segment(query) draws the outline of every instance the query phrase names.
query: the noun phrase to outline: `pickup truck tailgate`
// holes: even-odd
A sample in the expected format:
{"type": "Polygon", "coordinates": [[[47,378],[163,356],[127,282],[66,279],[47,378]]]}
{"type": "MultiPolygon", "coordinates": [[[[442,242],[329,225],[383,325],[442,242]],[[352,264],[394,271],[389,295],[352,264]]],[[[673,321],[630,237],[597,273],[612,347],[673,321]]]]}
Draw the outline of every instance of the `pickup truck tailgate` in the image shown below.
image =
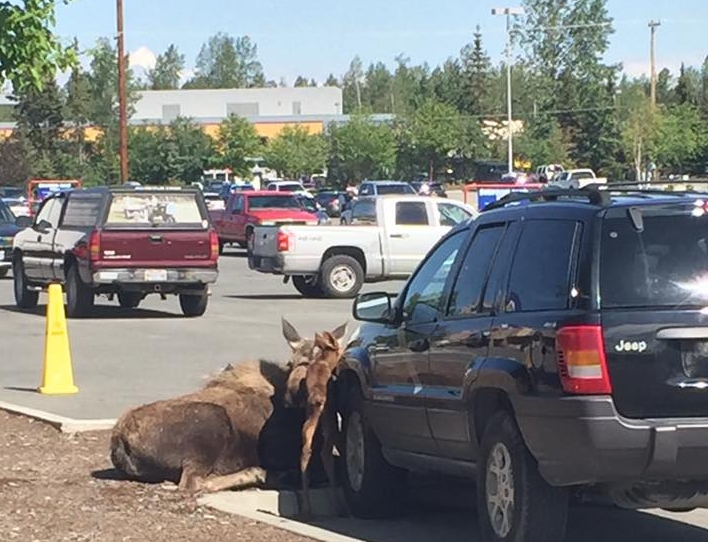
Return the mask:
{"type": "Polygon", "coordinates": [[[215,262],[211,258],[210,234],[208,230],[124,230],[104,230],[100,232],[99,257],[102,267],[190,267],[213,266],[215,262]]]}

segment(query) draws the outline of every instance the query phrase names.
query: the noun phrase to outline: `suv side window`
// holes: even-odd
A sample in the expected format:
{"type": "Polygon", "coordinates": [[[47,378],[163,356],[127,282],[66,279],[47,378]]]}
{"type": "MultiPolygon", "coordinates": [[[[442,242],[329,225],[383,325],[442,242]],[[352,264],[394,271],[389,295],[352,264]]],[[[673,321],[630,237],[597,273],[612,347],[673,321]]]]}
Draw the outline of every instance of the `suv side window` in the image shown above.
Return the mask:
{"type": "Polygon", "coordinates": [[[458,253],[469,232],[464,230],[452,235],[443,242],[433,251],[419,268],[409,284],[403,303],[404,318],[408,323],[420,324],[434,321],[441,308],[446,283],[449,275],[458,253]]]}
{"type": "Polygon", "coordinates": [[[525,225],[519,239],[512,265],[505,307],[507,312],[550,310],[561,310],[568,307],[570,288],[570,275],[573,257],[576,233],[579,227],[578,222],[567,220],[530,220],[525,225]]]}
{"type": "Polygon", "coordinates": [[[477,313],[481,302],[486,281],[500,241],[505,229],[505,225],[496,225],[480,229],[475,235],[460,266],[460,269],[451,293],[447,311],[447,316],[453,317],[466,316],[477,313]]]}
{"type": "Polygon", "coordinates": [[[46,201],[38,213],[34,224],[38,224],[43,220],[48,222],[53,228],[57,228],[61,212],[62,202],[59,198],[54,197],[46,201]]]}
{"type": "Polygon", "coordinates": [[[377,220],[376,207],[375,201],[371,200],[361,200],[353,203],[351,219],[353,223],[362,222],[370,224],[376,224],[377,220]]]}
{"type": "Polygon", "coordinates": [[[428,225],[429,221],[425,202],[396,202],[396,225],[428,225]]]}
{"type": "Polygon", "coordinates": [[[437,204],[440,217],[440,225],[445,226],[454,226],[470,218],[471,214],[464,208],[450,203],[439,203],[437,204]]]}

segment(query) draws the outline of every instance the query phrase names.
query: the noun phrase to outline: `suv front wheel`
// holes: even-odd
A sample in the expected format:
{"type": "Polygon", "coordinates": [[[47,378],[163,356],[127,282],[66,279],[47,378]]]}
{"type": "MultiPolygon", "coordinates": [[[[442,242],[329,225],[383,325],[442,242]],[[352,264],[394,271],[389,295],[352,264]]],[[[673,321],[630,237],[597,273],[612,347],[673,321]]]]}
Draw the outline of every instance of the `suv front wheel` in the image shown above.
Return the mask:
{"type": "Polygon", "coordinates": [[[513,417],[508,412],[499,412],[493,416],[486,426],[482,439],[480,459],[478,464],[477,495],[480,525],[484,542],[563,542],[565,535],[568,506],[568,490],[561,488],[552,487],[542,478],[535,460],[527,449],[513,417]]]}
{"type": "Polygon", "coordinates": [[[389,464],[383,456],[380,443],[364,416],[362,406],[363,399],[359,388],[351,387],[348,392],[342,415],[342,446],[340,463],[342,484],[347,503],[354,516],[362,518],[381,518],[393,515],[400,511],[406,472],[389,464]]]}

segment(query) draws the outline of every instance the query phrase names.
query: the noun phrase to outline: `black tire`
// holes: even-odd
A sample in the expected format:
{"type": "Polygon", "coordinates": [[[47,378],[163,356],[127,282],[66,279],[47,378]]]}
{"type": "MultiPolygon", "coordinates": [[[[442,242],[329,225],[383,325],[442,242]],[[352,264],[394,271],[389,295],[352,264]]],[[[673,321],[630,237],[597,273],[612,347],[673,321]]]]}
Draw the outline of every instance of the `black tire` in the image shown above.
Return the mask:
{"type": "Polygon", "coordinates": [[[296,276],[292,276],[292,282],[296,290],[306,298],[315,298],[323,296],[323,292],[318,282],[316,277],[308,276],[302,276],[298,275],[296,276]]]}
{"type": "Polygon", "coordinates": [[[246,241],[237,241],[238,246],[243,249],[247,249],[247,247],[248,245],[246,241]]]}
{"type": "Polygon", "coordinates": [[[24,309],[32,309],[36,307],[38,303],[39,291],[28,290],[28,283],[24,268],[24,264],[20,255],[16,255],[13,261],[13,285],[15,300],[17,307],[24,309]]]}
{"type": "Polygon", "coordinates": [[[478,466],[477,489],[478,516],[483,542],[562,542],[565,536],[570,494],[567,489],[552,487],[540,475],[536,461],[529,452],[513,417],[507,412],[503,411],[494,415],[487,424],[483,435],[478,466]],[[490,466],[501,464],[504,471],[509,466],[507,473],[500,469],[495,486],[499,492],[509,491],[505,494],[511,502],[505,527],[502,521],[504,513],[495,513],[488,501],[487,485],[494,480],[490,466]],[[510,487],[504,479],[513,482],[510,487]],[[498,521],[492,520],[493,512],[498,521]]]}
{"type": "Polygon", "coordinates": [[[382,518],[394,516],[402,511],[406,477],[406,471],[389,464],[383,456],[380,443],[363,414],[361,391],[357,387],[352,387],[347,390],[347,395],[342,414],[342,447],[339,464],[341,482],[347,504],[355,517],[370,519],[382,518]],[[354,448],[358,448],[362,460],[358,477],[353,466],[357,456],[354,448]]]}
{"type": "Polygon", "coordinates": [[[66,313],[69,318],[81,318],[88,315],[93,307],[95,298],[93,289],[82,281],[78,269],[77,265],[72,265],[67,269],[66,280],[66,313]]]}
{"type": "Polygon", "coordinates": [[[2,278],[6,277],[9,271],[9,268],[3,268],[1,269],[0,270],[0,278],[2,278]]]}
{"type": "Polygon", "coordinates": [[[223,254],[225,247],[225,243],[223,240],[219,239],[219,243],[218,254],[221,255],[223,254]]]}
{"type": "Polygon", "coordinates": [[[183,314],[187,317],[197,317],[201,316],[205,313],[208,303],[208,293],[206,287],[202,294],[180,294],[179,297],[180,306],[183,314]]]}
{"type": "Polygon", "coordinates": [[[137,292],[119,292],[117,296],[120,307],[128,309],[137,308],[144,297],[141,293],[137,292]]]}
{"type": "Polygon", "coordinates": [[[362,287],[364,280],[364,273],[362,267],[358,261],[352,257],[347,255],[337,255],[327,258],[322,264],[318,281],[325,296],[332,298],[352,298],[356,296],[362,287]],[[335,272],[344,274],[351,283],[351,286],[345,289],[337,285],[334,274],[335,272]]]}

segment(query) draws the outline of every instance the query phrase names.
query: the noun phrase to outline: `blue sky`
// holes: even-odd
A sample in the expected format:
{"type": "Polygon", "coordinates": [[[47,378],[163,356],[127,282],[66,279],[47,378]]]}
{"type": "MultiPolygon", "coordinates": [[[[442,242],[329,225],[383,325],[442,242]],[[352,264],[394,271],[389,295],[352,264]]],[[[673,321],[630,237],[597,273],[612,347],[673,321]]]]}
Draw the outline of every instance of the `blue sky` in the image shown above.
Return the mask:
{"type": "MultiPolygon", "coordinates": [[[[154,54],[162,52],[170,43],[175,43],[186,56],[187,68],[192,68],[202,43],[212,34],[222,31],[235,35],[249,35],[258,44],[259,56],[268,78],[278,80],[283,76],[289,84],[299,73],[322,81],[330,71],[338,75],[345,72],[351,59],[358,54],[365,64],[380,60],[392,66],[396,56],[403,52],[413,63],[428,62],[433,66],[458,53],[460,48],[469,41],[476,24],[481,26],[486,47],[494,60],[500,58],[504,40],[504,19],[490,15],[491,7],[515,4],[488,0],[359,0],[355,2],[336,0],[252,0],[248,2],[223,0],[125,0],[126,49],[133,54],[133,65],[149,66],[154,60],[154,54]]],[[[708,53],[708,0],[608,0],[609,13],[615,20],[615,33],[612,37],[608,60],[624,62],[627,73],[635,74],[648,72],[649,19],[660,19],[662,24],[657,33],[657,63],[675,70],[683,60],[688,64],[699,65],[708,53]]],[[[59,5],[57,12],[57,33],[68,40],[77,35],[82,47],[90,46],[98,37],[115,35],[115,2],[111,0],[74,0],[67,5],[59,5]]]]}

